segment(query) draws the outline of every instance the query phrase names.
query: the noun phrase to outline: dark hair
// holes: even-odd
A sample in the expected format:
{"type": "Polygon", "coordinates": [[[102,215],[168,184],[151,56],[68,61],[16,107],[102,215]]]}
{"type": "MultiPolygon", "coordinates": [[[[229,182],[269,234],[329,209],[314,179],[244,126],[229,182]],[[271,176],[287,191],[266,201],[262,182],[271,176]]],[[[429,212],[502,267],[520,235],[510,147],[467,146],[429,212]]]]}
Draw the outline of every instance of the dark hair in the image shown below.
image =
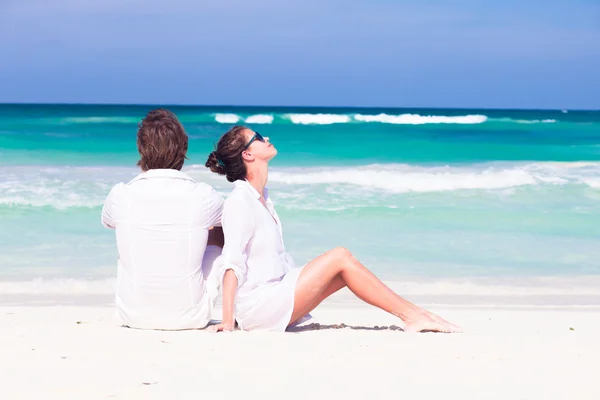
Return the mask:
{"type": "Polygon", "coordinates": [[[206,162],[205,166],[209,168],[213,172],[221,175],[225,175],[229,182],[233,182],[237,180],[242,180],[246,178],[247,172],[246,166],[242,158],[242,153],[246,143],[246,138],[243,132],[249,128],[242,126],[234,126],[221,137],[217,143],[215,151],[211,152],[206,162]]]}
{"type": "Polygon", "coordinates": [[[157,109],[149,112],[139,125],[137,136],[137,145],[141,158],[137,163],[143,171],[154,169],[173,169],[180,170],[183,166],[188,148],[188,137],[183,127],[177,118],[171,111],[164,109],[157,109]]]}

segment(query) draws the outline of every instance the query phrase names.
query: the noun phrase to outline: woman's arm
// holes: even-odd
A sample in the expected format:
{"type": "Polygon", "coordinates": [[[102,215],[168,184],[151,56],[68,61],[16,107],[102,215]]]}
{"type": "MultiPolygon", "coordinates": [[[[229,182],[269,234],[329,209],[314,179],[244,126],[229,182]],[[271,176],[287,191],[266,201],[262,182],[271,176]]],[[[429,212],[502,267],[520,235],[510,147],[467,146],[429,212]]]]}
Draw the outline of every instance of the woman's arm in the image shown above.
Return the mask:
{"type": "Polygon", "coordinates": [[[222,322],[214,328],[217,331],[232,331],[235,325],[234,316],[234,304],[235,296],[238,284],[238,280],[233,269],[229,269],[224,273],[223,286],[223,311],[222,322]]]}
{"type": "Polygon", "coordinates": [[[223,315],[221,324],[217,325],[212,329],[218,331],[228,331],[233,330],[235,324],[234,311],[234,305],[237,291],[244,283],[247,278],[248,245],[254,235],[255,221],[254,216],[248,212],[248,208],[242,198],[230,197],[224,207],[222,218],[222,224],[224,236],[224,245],[222,255],[218,260],[216,267],[219,275],[219,281],[222,285],[223,293],[223,315]]]}

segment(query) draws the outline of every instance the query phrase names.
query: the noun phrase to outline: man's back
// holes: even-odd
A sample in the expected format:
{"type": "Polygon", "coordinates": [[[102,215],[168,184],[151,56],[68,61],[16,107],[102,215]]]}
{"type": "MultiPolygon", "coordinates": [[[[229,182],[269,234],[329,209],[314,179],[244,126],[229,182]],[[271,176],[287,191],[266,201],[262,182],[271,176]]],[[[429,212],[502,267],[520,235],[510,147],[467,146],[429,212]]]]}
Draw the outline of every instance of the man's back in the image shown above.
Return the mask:
{"type": "Polygon", "coordinates": [[[207,295],[205,278],[202,269],[209,227],[219,226],[224,199],[208,185],[196,182],[182,172],[171,169],[151,169],[141,174],[127,184],[119,184],[114,187],[106,200],[102,214],[102,222],[105,226],[116,229],[117,245],[119,253],[116,299],[116,305],[122,324],[132,327],[154,329],[175,329],[202,328],[209,322],[213,299],[207,295]]]}

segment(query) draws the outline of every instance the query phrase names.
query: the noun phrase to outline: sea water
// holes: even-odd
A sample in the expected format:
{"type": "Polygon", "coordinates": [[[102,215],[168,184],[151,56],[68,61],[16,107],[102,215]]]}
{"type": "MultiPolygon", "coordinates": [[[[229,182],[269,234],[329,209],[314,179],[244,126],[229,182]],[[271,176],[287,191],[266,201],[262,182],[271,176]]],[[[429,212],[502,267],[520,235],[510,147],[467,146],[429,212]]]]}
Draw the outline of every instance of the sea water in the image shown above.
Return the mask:
{"type": "MultiPolygon", "coordinates": [[[[559,110],[393,109],[168,106],[181,120],[189,136],[189,154],[183,170],[198,181],[209,183],[226,198],[232,187],[223,177],[212,173],[203,165],[219,137],[235,124],[244,124],[268,137],[280,152],[272,162],[268,186],[283,225],[285,244],[299,266],[335,246],[347,247],[367,266],[385,280],[422,282],[494,280],[513,283],[544,277],[566,278],[600,275],[600,111],[559,110]]],[[[80,291],[108,290],[115,277],[117,254],[114,233],[100,225],[102,203],[113,184],[129,181],[139,173],[136,140],[137,124],[148,111],[159,106],[93,105],[0,105],[0,291],[80,291]]]]}

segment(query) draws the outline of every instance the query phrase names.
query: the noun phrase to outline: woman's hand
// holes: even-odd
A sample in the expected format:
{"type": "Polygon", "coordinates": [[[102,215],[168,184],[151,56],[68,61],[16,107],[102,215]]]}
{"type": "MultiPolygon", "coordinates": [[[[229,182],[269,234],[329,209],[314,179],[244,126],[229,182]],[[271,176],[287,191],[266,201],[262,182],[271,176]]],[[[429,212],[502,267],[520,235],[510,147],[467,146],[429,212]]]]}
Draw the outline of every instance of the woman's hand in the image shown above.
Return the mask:
{"type": "Polygon", "coordinates": [[[213,325],[208,329],[212,332],[230,332],[234,330],[235,323],[227,321],[222,321],[221,323],[214,325],[213,325]]]}

